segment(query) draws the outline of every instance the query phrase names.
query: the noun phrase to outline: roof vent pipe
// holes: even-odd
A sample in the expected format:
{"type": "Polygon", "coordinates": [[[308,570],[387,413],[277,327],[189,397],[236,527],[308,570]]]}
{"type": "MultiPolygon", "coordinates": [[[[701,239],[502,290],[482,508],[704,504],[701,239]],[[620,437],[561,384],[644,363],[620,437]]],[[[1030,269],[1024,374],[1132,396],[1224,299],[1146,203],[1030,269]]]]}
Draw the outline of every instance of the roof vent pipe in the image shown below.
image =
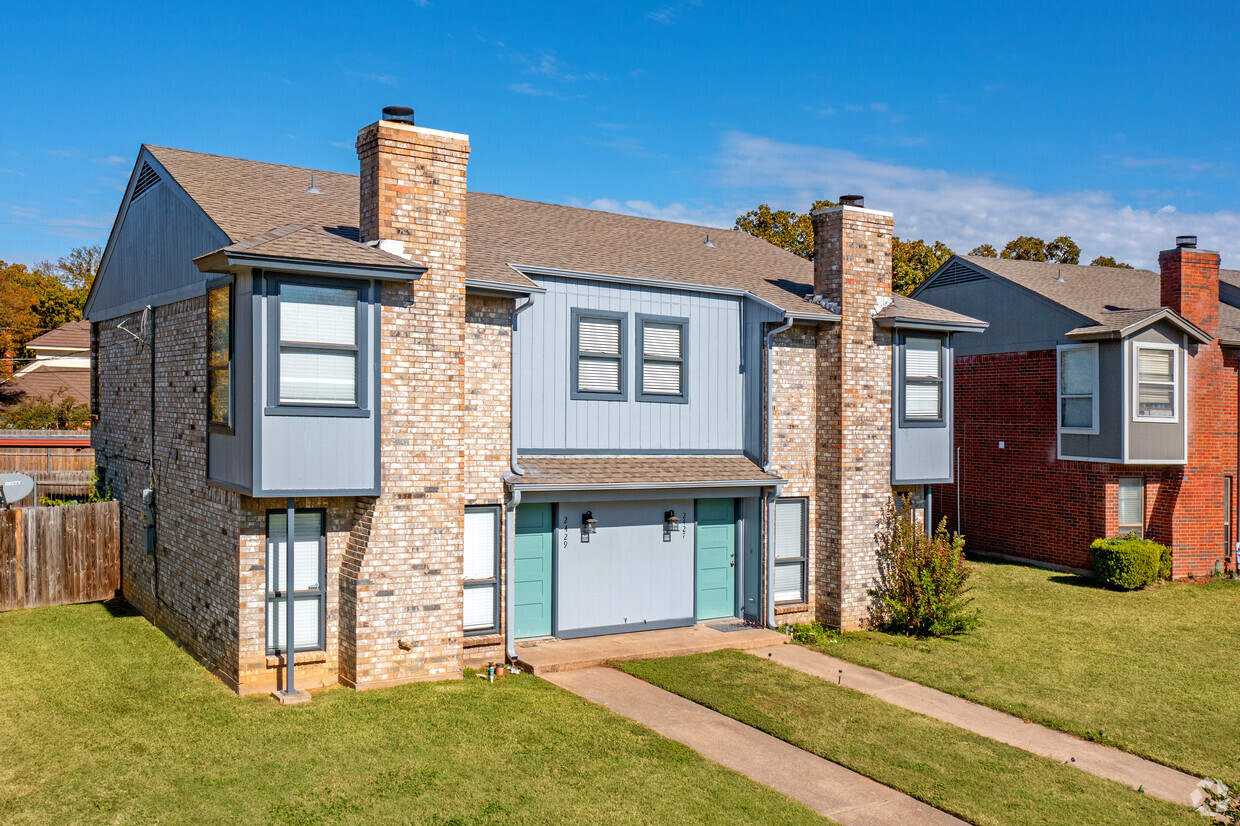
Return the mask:
{"type": "Polygon", "coordinates": [[[317,187],[316,182],[316,175],[312,173],[310,185],[306,192],[309,194],[323,194],[321,190],[317,187]]]}
{"type": "Polygon", "coordinates": [[[412,126],[414,125],[414,109],[402,106],[385,106],[382,111],[382,120],[391,122],[402,123],[412,126]]]}
{"type": "Polygon", "coordinates": [[[864,208],[864,196],[860,195],[841,195],[839,198],[839,204],[843,206],[851,206],[860,208],[864,208]]]}
{"type": "Polygon", "coordinates": [[[1176,237],[1176,248],[1195,249],[1197,246],[1197,236],[1193,235],[1185,235],[1176,237]]]}

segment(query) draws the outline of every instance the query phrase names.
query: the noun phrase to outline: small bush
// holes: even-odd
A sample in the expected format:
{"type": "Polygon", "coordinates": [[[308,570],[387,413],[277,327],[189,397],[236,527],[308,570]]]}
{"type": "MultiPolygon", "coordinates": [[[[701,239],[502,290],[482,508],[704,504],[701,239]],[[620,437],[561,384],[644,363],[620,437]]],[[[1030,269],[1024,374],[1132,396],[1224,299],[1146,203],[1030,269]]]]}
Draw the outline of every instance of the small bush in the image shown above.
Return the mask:
{"type": "Polygon", "coordinates": [[[838,639],[835,632],[825,628],[817,620],[807,624],[785,624],[780,627],[780,631],[790,635],[795,642],[809,646],[824,647],[832,643],[836,643],[838,639]]]}
{"type": "Polygon", "coordinates": [[[1158,580],[1170,578],[1171,569],[1171,553],[1168,547],[1134,534],[1098,539],[1091,544],[1091,555],[1094,574],[1103,582],[1113,587],[1125,590],[1141,588],[1158,580]]]}
{"type": "Polygon", "coordinates": [[[906,500],[902,508],[891,502],[879,535],[879,583],[870,593],[874,600],[871,611],[873,623],[879,629],[919,636],[947,636],[971,630],[980,622],[977,612],[966,609],[972,599],[966,599],[969,570],[963,555],[964,538],[958,534],[948,534],[945,517],[930,538],[916,522],[906,500]]]}

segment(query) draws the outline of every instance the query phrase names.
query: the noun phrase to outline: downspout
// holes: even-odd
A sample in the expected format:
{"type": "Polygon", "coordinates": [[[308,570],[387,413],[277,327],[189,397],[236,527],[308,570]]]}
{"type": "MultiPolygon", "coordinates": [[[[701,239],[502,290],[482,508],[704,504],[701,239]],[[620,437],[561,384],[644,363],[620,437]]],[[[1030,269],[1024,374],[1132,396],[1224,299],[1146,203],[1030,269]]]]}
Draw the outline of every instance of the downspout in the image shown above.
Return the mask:
{"type": "Polygon", "coordinates": [[[766,414],[764,472],[771,472],[773,461],[773,394],[771,385],[772,379],[772,365],[771,344],[773,336],[790,328],[794,322],[794,318],[785,315],[785,320],[782,326],[770,330],[766,333],[765,342],[766,363],[765,368],[766,414]]]}
{"type": "MultiPolygon", "coordinates": [[[[518,448],[515,436],[516,432],[515,421],[516,409],[516,376],[515,349],[517,316],[532,306],[535,301],[535,296],[531,293],[524,304],[514,309],[511,319],[510,354],[510,462],[512,473],[518,476],[524,475],[525,470],[518,464],[518,448]]],[[[516,494],[518,502],[520,494],[516,494]]]]}
{"type": "Polygon", "coordinates": [[[781,493],[784,486],[782,482],[773,486],[768,496],[767,513],[767,528],[766,543],[767,547],[766,608],[767,627],[773,629],[777,628],[775,617],[774,583],[775,563],[774,532],[775,520],[775,504],[781,493]]]}
{"type": "Polygon", "coordinates": [[[504,578],[505,618],[505,641],[507,660],[511,663],[515,663],[517,658],[514,633],[515,621],[515,608],[514,591],[515,571],[514,567],[515,553],[515,514],[521,500],[521,490],[512,488],[509,500],[505,504],[505,574],[504,578]]]}

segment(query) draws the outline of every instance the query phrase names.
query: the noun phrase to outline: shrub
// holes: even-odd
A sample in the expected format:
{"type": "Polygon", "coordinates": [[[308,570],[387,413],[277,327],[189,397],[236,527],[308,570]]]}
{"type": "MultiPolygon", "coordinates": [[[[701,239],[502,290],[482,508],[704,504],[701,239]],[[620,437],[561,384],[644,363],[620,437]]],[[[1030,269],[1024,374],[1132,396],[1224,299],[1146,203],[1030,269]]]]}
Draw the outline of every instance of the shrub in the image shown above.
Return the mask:
{"type": "Polygon", "coordinates": [[[912,511],[905,499],[900,507],[892,501],[877,539],[879,543],[879,580],[876,588],[869,592],[874,599],[871,611],[873,623],[879,629],[919,636],[945,636],[964,632],[976,627],[979,621],[977,611],[966,609],[972,599],[966,599],[969,570],[963,555],[964,538],[958,534],[948,534],[945,517],[930,538],[915,522],[912,511]]]}
{"type": "Polygon", "coordinates": [[[789,635],[796,642],[804,645],[820,647],[825,647],[830,644],[838,641],[836,633],[825,628],[817,620],[807,624],[785,624],[780,627],[780,631],[789,635]]]}
{"type": "Polygon", "coordinates": [[[1157,580],[1170,578],[1171,561],[1170,548],[1150,540],[1144,539],[1134,533],[1121,536],[1097,539],[1090,545],[1093,570],[1098,579],[1110,586],[1125,590],[1131,590],[1143,587],[1157,580]]]}

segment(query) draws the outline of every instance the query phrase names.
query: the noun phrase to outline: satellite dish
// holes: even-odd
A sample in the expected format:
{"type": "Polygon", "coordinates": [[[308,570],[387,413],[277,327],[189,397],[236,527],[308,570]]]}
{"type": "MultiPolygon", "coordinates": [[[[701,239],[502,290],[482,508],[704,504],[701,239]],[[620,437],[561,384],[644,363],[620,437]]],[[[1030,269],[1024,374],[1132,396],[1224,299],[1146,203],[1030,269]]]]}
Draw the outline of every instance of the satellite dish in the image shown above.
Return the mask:
{"type": "Polygon", "coordinates": [[[31,477],[20,473],[2,473],[0,477],[0,489],[3,495],[3,499],[6,504],[11,504],[26,498],[34,491],[35,483],[31,477]]]}

